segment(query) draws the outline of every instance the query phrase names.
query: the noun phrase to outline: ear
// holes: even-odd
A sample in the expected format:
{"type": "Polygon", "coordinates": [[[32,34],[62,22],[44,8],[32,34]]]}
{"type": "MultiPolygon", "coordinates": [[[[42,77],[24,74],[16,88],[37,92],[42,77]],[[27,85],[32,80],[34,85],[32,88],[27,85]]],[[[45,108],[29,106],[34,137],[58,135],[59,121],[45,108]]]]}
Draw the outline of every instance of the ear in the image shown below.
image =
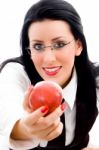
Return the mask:
{"type": "Polygon", "coordinates": [[[83,47],[82,43],[80,39],[79,38],[76,42],[76,49],[75,56],[79,56],[81,53],[83,49],[83,47]]]}

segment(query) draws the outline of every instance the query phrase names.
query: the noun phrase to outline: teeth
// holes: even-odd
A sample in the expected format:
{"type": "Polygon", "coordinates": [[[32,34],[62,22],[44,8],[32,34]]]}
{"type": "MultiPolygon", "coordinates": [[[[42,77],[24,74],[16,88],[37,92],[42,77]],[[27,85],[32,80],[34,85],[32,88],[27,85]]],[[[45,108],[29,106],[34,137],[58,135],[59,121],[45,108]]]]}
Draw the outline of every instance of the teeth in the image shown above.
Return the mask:
{"type": "Polygon", "coordinates": [[[58,67],[56,68],[52,68],[48,69],[50,68],[45,68],[45,70],[49,72],[53,72],[57,70],[58,69],[60,68],[58,67]]]}

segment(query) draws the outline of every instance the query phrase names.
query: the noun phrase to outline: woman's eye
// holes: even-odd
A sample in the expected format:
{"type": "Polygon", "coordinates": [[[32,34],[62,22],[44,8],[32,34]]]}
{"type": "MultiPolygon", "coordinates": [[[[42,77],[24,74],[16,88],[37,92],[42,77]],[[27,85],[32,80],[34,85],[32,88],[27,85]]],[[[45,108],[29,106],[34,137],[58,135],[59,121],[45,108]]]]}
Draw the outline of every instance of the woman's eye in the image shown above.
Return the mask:
{"type": "Polygon", "coordinates": [[[33,48],[36,50],[43,50],[44,49],[44,45],[42,44],[34,44],[33,48]]]}
{"type": "Polygon", "coordinates": [[[58,42],[54,44],[54,47],[55,49],[62,48],[66,45],[64,42],[58,42]]]}

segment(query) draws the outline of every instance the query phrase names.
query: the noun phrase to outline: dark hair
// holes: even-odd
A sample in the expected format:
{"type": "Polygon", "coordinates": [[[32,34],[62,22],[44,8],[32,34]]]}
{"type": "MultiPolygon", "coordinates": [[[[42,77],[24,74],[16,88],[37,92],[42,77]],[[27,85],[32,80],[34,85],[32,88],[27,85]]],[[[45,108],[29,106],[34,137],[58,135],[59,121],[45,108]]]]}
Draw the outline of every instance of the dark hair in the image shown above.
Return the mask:
{"type": "Polygon", "coordinates": [[[60,20],[66,21],[70,25],[71,29],[72,32],[75,38],[76,39],[80,39],[83,45],[83,49],[81,55],[76,57],[75,58],[75,67],[77,72],[78,78],[78,98],[81,98],[82,96],[82,100],[85,99],[85,94],[87,99],[95,99],[95,103],[96,101],[96,83],[95,78],[97,73],[93,63],[91,63],[88,57],[86,41],[83,31],[83,27],[81,21],[81,19],[79,15],[73,6],[67,2],[63,0],[40,0],[40,1],[32,6],[28,11],[25,17],[21,35],[21,41],[20,39],[21,44],[22,52],[24,67],[30,79],[32,84],[34,84],[41,80],[43,80],[40,76],[36,70],[32,61],[26,49],[29,45],[28,33],[28,29],[31,23],[38,21],[41,21],[45,19],[60,20]],[[80,92],[80,96],[79,94],[80,92]]]}

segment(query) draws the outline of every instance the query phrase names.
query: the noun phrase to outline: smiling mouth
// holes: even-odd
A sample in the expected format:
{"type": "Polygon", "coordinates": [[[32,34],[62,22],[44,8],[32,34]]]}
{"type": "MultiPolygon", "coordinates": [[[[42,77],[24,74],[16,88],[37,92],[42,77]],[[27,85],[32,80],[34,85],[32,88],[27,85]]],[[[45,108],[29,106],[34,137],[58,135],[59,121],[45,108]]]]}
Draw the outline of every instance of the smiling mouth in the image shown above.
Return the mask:
{"type": "Polygon", "coordinates": [[[46,74],[50,76],[54,76],[54,75],[58,74],[62,67],[63,66],[58,66],[54,67],[44,67],[43,69],[46,74]]]}

